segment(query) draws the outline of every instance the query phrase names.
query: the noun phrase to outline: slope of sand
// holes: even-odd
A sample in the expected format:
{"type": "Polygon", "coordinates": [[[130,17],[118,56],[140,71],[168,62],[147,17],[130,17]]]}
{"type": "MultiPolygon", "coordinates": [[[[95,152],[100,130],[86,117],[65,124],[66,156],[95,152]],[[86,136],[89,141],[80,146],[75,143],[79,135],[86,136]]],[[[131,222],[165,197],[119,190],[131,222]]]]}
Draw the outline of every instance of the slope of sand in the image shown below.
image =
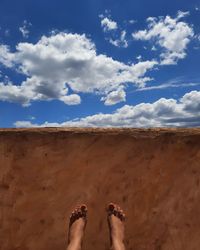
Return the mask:
{"type": "Polygon", "coordinates": [[[96,250],[109,249],[109,240],[105,209],[105,205],[111,201],[120,204],[127,214],[126,227],[126,248],[131,250],[200,250],[200,129],[151,129],[147,130],[137,129],[65,129],[48,128],[44,129],[0,129],[0,250],[65,250],[68,225],[68,216],[74,205],[84,202],[88,205],[89,215],[83,250],[96,250]]]}

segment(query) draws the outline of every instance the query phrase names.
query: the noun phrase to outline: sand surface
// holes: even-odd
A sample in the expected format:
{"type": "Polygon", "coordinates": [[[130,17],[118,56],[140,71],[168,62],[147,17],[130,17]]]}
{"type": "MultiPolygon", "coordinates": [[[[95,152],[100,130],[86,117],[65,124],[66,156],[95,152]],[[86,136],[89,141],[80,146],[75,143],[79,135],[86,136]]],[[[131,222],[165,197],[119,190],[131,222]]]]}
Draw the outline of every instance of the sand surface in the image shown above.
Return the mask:
{"type": "Polygon", "coordinates": [[[152,130],[134,129],[66,129],[47,128],[45,129],[0,129],[0,250],[65,250],[67,242],[68,216],[75,205],[83,202],[87,204],[89,212],[83,250],[109,250],[109,240],[105,209],[106,204],[111,201],[120,204],[127,214],[126,227],[126,250],[200,250],[200,129],[156,129],[152,130]]]}

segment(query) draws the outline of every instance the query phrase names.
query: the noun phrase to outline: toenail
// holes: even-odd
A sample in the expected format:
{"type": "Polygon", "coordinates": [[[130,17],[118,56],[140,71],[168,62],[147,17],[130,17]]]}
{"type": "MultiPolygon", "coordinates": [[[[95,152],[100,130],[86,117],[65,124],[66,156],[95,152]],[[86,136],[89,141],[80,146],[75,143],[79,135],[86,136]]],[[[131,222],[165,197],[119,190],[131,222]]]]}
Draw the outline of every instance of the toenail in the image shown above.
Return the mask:
{"type": "Polygon", "coordinates": [[[110,203],[108,209],[109,207],[109,210],[113,211],[115,207],[113,203],[110,203]]]}
{"type": "Polygon", "coordinates": [[[81,206],[81,210],[83,211],[87,211],[87,208],[85,204],[84,204],[82,205],[81,206]]]}

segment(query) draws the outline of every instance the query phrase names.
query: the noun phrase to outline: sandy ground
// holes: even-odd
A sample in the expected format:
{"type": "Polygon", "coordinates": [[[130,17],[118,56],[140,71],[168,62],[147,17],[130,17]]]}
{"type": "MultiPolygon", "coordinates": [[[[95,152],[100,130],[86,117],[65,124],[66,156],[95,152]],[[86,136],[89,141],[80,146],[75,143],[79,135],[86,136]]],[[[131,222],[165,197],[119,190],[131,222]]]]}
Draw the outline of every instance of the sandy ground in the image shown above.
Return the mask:
{"type": "Polygon", "coordinates": [[[200,129],[156,129],[152,130],[128,129],[61,129],[48,128],[44,129],[0,129],[0,250],[62,250],[66,248],[68,224],[68,216],[75,205],[83,202],[87,204],[89,212],[83,250],[96,250],[109,249],[109,240],[105,209],[106,204],[111,201],[120,204],[127,214],[126,227],[126,250],[200,250],[200,129]]]}

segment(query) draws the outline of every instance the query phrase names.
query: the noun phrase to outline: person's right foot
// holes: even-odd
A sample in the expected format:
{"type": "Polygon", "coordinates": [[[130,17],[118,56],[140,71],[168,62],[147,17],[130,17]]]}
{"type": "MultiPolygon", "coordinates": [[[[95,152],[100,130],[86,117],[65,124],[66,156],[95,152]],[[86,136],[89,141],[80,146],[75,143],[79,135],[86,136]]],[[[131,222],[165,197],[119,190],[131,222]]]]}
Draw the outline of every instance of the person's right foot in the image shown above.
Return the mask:
{"type": "MultiPolygon", "coordinates": [[[[125,215],[122,209],[117,205],[113,203],[110,203],[107,208],[108,219],[108,223],[110,231],[110,236],[111,244],[112,246],[116,245],[120,245],[123,244],[124,238],[124,225],[125,215]]],[[[115,246],[114,248],[116,248],[115,246]]]]}

